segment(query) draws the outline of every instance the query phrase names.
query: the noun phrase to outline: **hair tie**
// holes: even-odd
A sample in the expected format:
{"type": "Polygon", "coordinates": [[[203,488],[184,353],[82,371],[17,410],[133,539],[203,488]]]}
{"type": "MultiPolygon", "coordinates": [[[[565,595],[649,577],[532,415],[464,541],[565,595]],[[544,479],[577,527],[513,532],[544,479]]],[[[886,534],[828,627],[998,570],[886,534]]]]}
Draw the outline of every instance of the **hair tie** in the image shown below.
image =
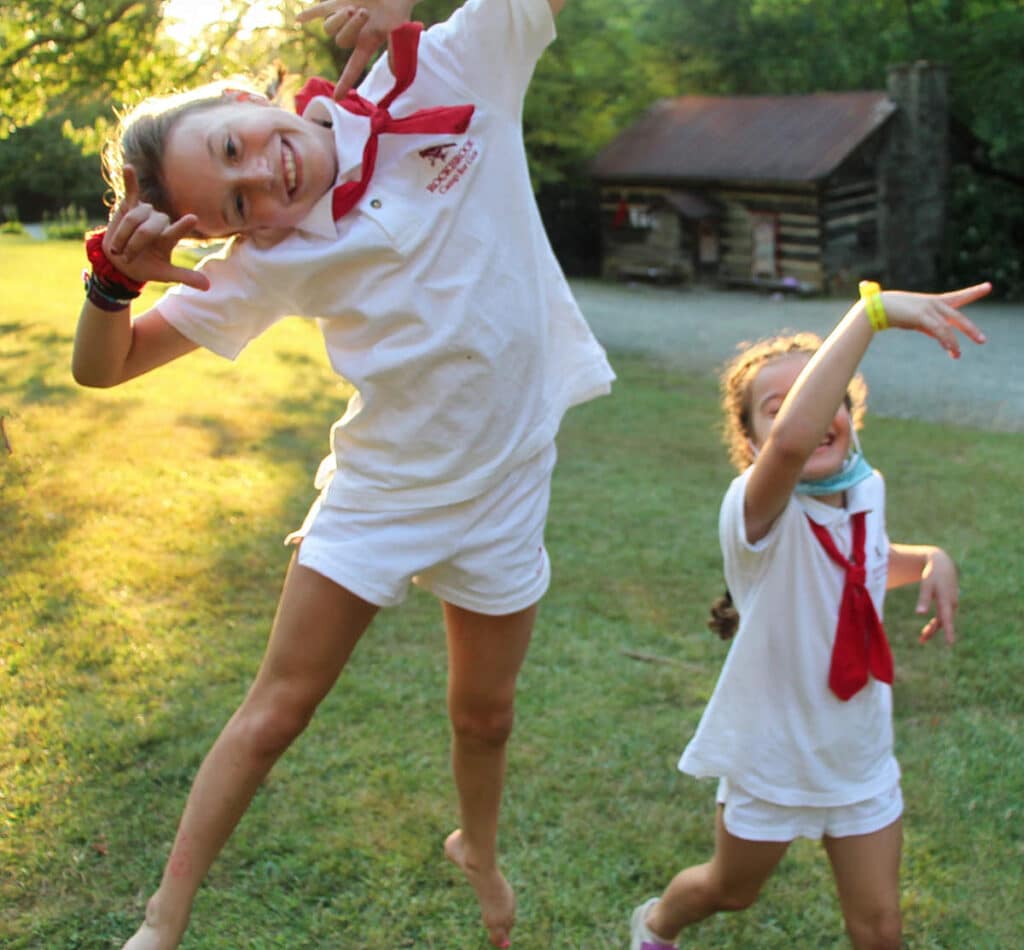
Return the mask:
{"type": "Polygon", "coordinates": [[[121,288],[128,292],[129,296],[137,296],[146,282],[134,280],[118,271],[106,255],[101,244],[106,231],[105,226],[87,233],[85,239],[86,252],[94,274],[106,284],[121,288]]]}
{"type": "Polygon", "coordinates": [[[139,296],[145,281],[136,281],[121,273],[112,263],[103,251],[102,242],[107,228],[99,228],[87,233],[85,240],[86,253],[93,271],[83,271],[83,279],[87,298],[95,307],[108,312],[116,312],[129,307],[131,301],[139,296]]]}

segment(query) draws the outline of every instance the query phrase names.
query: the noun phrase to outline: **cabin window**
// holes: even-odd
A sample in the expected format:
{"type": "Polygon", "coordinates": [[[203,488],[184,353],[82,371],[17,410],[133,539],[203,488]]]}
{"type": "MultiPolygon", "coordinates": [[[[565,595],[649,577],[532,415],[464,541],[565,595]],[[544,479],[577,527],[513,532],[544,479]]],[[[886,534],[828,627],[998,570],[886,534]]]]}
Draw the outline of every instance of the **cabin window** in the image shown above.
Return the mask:
{"type": "Polygon", "coordinates": [[[704,220],[699,223],[698,230],[698,257],[700,265],[716,265],[719,260],[719,243],[718,230],[714,221],[704,220]]]}
{"type": "Polygon", "coordinates": [[[755,213],[751,215],[753,248],[752,259],[752,277],[773,279],[778,276],[777,257],[777,241],[778,217],[774,214],[755,213]]]}

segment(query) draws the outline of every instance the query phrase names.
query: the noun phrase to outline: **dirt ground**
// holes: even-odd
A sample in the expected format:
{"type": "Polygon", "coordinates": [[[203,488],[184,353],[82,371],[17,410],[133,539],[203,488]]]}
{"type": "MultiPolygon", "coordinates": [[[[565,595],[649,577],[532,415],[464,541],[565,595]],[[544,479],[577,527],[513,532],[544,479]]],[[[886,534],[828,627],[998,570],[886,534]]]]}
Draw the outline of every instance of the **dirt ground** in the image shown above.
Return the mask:
{"type": "MultiPolygon", "coordinates": [[[[844,313],[849,301],[823,298],[774,298],[768,294],[574,280],[571,286],[595,334],[608,349],[655,354],[678,365],[712,372],[731,356],[740,341],[756,339],[785,330],[810,330],[825,336],[844,313]]],[[[873,414],[931,420],[1002,431],[1024,432],[1024,305],[981,302],[965,311],[986,334],[989,341],[981,347],[964,340],[962,359],[953,362],[937,344],[915,333],[887,332],[871,347],[861,367],[870,389],[869,411],[873,414]]]]}

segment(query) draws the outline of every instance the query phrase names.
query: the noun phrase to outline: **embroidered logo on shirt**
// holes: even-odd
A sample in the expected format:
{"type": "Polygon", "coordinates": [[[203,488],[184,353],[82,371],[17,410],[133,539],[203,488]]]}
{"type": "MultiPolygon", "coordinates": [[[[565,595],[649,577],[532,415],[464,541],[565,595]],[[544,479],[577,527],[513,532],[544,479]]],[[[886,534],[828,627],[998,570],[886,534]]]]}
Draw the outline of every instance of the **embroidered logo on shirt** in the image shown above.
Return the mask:
{"type": "Polygon", "coordinates": [[[418,154],[429,162],[432,168],[436,166],[438,162],[443,162],[446,160],[449,150],[455,146],[455,141],[442,144],[419,150],[418,154]]]}
{"type": "MultiPolygon", "coordinates": [[[[466,172],[479,156],[479,150],[473,140],[469,139],[465,143],[452,158],[447,161],[440,171],[426,187],[427,192],[442,194],[446,193],[460,181],[466,172]]],[[[426,152],[433,151],[427,148],[426,152]]]]}

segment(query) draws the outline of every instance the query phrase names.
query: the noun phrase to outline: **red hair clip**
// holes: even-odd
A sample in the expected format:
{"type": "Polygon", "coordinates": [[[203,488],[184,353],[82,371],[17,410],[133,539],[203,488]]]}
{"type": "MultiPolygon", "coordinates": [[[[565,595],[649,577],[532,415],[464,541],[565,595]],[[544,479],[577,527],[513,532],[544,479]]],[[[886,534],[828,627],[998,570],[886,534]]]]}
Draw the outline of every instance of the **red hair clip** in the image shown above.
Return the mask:
{"type": "Polygon", "coordinates": [[[261,94],[238,88],[229,87],[222,90],[222,96],[231,98],[238,102],[253,102],[261,104],[266,104],[269,100],[261,94]]]}

